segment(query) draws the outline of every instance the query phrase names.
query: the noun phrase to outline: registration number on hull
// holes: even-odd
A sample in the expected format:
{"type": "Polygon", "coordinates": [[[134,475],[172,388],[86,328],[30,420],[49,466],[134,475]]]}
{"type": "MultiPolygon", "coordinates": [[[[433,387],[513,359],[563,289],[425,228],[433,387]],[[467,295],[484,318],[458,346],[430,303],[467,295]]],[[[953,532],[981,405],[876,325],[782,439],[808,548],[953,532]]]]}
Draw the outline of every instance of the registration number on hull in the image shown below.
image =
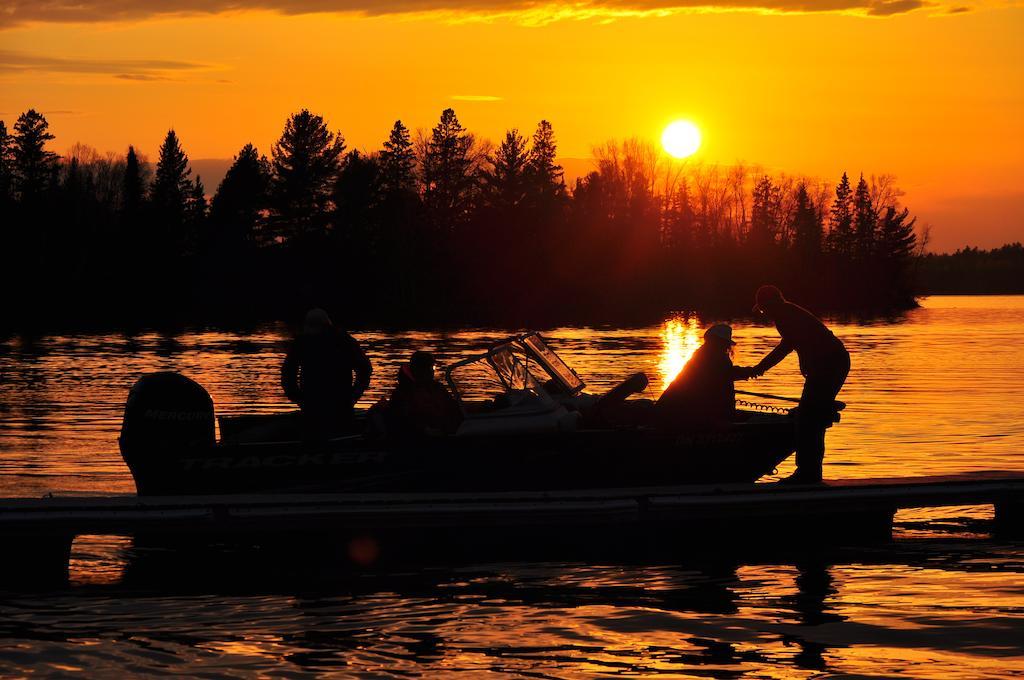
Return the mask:
{"type": "Polygon", "coordinates": [[[285,468],[290,467],[353,465],[381,462],[388,456],[384,451],[357,451],[355,452],[333,452],[257,455],[238,457],[223,456],[219,457],[187,458],[180,461],[185,471],[219,469],[285,468]]]}

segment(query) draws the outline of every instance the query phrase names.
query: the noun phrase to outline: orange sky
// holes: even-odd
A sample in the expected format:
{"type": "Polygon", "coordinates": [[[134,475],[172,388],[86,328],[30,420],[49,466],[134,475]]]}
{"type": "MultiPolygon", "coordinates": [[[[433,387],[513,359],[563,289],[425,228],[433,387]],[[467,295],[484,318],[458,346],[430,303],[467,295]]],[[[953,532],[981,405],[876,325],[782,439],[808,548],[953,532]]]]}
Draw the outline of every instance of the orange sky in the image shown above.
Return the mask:
{"type": "Polygon", "coordinates": [[[12,0],[0,12],[0,116],[10,124],[20,111],[32,106],[48,114],[60,150],[79,140],[104,150],[123,150],[130,142],[152,156],[167,127],[174,126],[193,159],[229,157],[250,140],[267,152],[289,113],[304,106],[324,115],[357,148],[376,149],[397,117],[414,128],[431,126],[443,108],[453,105],[466,127],[494,140],[512,125],[530,131],[541,117],[553,121],[565,157],[588,157],[593,145],[609,138],[639,135],[657,139],[665,123],[687,117],[701,126],[705,142],[697,157],[708,162],[748,161],[776,170],[833,178],[842,172],[893,172],[907,191],[906,204],[933,228],[933,249],[943,250],[967,243],[989,246],[1024,237],[1024,8],[1015,2],[952,4],[912,0],[726,0],[719,7],[681,8],[687,0],[609,0],[552,6],[500,0],[379,0],[82,0],[67,4],[12,0]]]}

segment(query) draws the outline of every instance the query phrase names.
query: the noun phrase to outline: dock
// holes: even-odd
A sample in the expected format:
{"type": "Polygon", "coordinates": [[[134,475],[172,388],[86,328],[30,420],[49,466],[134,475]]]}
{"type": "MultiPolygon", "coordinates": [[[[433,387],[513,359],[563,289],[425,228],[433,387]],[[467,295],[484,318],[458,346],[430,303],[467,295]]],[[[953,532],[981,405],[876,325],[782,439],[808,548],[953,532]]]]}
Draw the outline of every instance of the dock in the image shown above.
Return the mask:
{"type": "Polygon", "coordinates": [[[119,497],[61,497],[0,499],[0,540],[4,546],[0,572],[18,576],[66,572],[73,537],[88,534],[167,536],[199,540],[205,536],[283,536],[319,532],[339,541],[351,536],[392,542],[433,540],[439,536],[467,543],[485,539],[504,543],[585,540],[652,535],[663,541],[686,537],[715,541],[755,538],[771,533],[772,540],[876,541],[890,539],[893,516],[898,509],[991,504],[995,509],[995,531],[1019,536],[1024,528],[1024,472],[977,472],[950,476],[826,481],[826,485],[736,484],[532,492],[452,493],[369,493],[119,497]]]}

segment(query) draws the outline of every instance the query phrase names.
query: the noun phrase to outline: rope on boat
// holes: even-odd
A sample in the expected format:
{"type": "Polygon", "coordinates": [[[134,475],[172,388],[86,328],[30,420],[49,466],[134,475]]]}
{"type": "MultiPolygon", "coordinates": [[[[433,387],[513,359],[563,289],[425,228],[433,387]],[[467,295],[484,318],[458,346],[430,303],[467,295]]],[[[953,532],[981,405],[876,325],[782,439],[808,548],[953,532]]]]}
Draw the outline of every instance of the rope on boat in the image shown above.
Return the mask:
{"type": "Polygon", "coordinates": [[[773,413],[786,414],[790,413],[790,409],[783,407],[774,406],[766,404],[748,401],[740,399],[736,399],[736,404],[756,410],[773,413]]]}

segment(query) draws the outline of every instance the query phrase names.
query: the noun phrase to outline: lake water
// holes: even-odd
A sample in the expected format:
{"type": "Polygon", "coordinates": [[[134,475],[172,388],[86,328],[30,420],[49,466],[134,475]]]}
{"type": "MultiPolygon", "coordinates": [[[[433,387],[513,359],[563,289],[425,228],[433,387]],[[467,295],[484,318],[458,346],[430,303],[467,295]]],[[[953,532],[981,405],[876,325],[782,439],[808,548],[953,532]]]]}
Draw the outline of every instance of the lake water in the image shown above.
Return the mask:
{"type": "MultiPolygon", "coordinates": [[[[192,676],[280,677],[326,672],[365,677],[463,674],[479,677],[653,676],[734,678],[873,677],[1024,677],[1024,545],[988,537],[989,507],[900,512],[893,544],[876,548],[723,559],[710,555],[694,564],[509,562],[352,573],[341,564],[283,565],[258,553],[189,556],[156,554],[126,538],[84,536],[75,540],[69,590],[0,594],[0,677],[30,666],[52,675],[186,674],[192,676]]],[[[840,398],[850,404],[840,425],[829,432],[826,478],[929,475],[978,470],[1024,470],[1024,297],[933,297],[905,315],[879,321],[829,320],[853,354],[853,370],[840,398]]],[[[220,414],[288,410],[278,385],[284,329],[268,326],[245,333],[207,330],[162,334],[13,337],[0,342],[0,496],[134,493],[131,479],[117,452],[116,438],[126,392],[140,374],[155,370],[180,370],[208,388],[220,414]]],[[[544,333],[596,392],[641,369],[650,375],[654,397],[697,347],[706,320],[676,316],[648,328],[559,328],[544,333]]],[[[505,334],[499,330],[450,332],[357,333],[377,368],[367,404],[386,393],[402,360],[415,348],[433,349],[442,362],[454,360],[505,334]]],[[[736,321],[737,364],[752,364],[778,339],[771,328],[736,321]]],[[[794,357],[743,389],[796,396],[801,385],[794,357]]]]}

